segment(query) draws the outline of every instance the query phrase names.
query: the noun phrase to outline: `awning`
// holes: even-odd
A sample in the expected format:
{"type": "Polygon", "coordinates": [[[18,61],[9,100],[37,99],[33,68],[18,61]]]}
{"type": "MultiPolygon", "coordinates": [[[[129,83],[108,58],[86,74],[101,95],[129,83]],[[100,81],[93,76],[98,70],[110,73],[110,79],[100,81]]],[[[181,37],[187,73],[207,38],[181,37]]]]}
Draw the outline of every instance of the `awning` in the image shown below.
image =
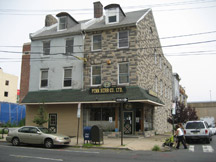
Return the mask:
{"type": "Polygon", "coordinates": [[[148,91],[143,89],[139,87],[136,87],[128,86],[125,93],[121,93],[103,94],[90,94],[89,90],[75,90],[71,89],[66,90],[40,91],[36,91],[28,92],[28,93],[24,99],[23,98],[22,104],[30,105],[37,104],[45,103],[46,104],[68,104],[89,103],[112,103],[116,102],[116,98],[128,98],[128,102],[137,102],[146,103],[157,106],[163,106],[164,104],[159,98],[148,93],[148,91]]]}

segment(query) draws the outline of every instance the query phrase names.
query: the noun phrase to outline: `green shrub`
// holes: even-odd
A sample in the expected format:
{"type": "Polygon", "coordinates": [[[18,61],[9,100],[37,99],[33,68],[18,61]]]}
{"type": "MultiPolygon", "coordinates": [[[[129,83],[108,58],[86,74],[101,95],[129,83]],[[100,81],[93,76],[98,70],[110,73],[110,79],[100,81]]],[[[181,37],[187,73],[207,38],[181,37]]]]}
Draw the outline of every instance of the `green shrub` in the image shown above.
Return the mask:
{"type": "Polygon", "coordinates": [[[160,147],[157,145],[155,145],[152,149],[152,151],[161,151],[160,147]]]}

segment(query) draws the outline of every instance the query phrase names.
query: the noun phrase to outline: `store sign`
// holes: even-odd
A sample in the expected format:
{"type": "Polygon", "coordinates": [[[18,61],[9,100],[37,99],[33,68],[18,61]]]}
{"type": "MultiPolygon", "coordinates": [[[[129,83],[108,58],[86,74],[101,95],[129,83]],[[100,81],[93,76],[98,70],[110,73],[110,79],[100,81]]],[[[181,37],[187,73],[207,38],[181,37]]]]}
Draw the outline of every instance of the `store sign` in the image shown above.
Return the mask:
{"type": "Polygon", "coordinates": [[[108,88],[90,88],[90,93],[93,94],[105,94],[120,93],[125,93],[126,91],[126,87],[110,87],[108,88]]]}

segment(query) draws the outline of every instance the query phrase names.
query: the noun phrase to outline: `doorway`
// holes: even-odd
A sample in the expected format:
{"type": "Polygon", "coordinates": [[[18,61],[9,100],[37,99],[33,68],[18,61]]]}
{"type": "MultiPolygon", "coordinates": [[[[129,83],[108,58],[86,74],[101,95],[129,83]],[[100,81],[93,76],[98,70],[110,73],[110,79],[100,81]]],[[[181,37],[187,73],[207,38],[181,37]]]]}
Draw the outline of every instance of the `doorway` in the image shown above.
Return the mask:
{"type": "Polygon", "coordinates": [[[132,134],[133,130],[133,112],[132,111],[130,112],[124,112],[124,134],[128,135],[132,134]]]}

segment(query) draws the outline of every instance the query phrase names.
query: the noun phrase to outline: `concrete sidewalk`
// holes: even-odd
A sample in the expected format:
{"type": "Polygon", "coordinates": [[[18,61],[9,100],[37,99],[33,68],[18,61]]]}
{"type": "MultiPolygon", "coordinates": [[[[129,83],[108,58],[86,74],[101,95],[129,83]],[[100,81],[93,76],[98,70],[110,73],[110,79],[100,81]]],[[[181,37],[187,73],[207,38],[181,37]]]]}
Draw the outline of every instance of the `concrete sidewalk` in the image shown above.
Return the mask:
{"type": "MultiPolygon", "coordinates": [[[[108,149],[116,149],[135,150],[152,150],[152,148],[156,145],[157,145],[162,148],[162,144],[164,143],[165,139],[170,137],[171,135],[170,133],[166,133],[168,134],[157,135],[150,137],[146,137],[140,136],[136,138],[123,138],[123,146],[121,146],[121,138],[110,138],[106,136],[104,136],[104,143],[103,145],[101,141],[101,145],[92,145],[89,147],[93,148],[96,148],[101,149],[99,148],[108,149]]],[[[70,146],[75,147],[83,147],[84,141],[84,139],[83,138],[79,138],[78,141],[78,145],[77,142],[77,138],[75,137],[70,139],[72,140],[71,141],[70,146]]],[[[0,139],[0,141],[5,141],[5,135],[4,139],[0,139]]]]}

